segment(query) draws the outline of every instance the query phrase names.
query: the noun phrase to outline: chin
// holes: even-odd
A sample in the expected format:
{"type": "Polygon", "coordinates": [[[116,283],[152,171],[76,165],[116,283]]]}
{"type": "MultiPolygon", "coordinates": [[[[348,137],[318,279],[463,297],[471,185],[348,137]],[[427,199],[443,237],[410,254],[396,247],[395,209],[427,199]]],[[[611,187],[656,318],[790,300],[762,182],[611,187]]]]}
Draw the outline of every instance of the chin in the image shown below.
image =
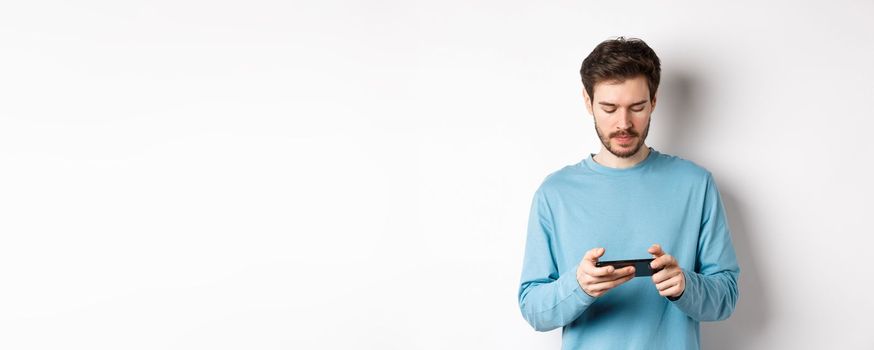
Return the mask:
{"type": "Polygon", "coordinates": [[[612,145],[608,150],[616,156],[620,158],[628,158],[633,156],[641,150],[641,144],[634,144],[627,147],[617,146],[612,145]]]}

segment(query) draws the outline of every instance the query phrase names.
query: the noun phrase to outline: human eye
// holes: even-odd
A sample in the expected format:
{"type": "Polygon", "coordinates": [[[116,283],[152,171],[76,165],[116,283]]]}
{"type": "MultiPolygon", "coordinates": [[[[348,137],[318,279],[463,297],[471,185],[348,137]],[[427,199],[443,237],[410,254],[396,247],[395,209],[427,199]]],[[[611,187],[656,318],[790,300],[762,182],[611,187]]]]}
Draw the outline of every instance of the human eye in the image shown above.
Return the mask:
{"type": "Polygon", "coordinates": [[[616,111],[616,109],[611,110],[603,109],[601,109],[605,112],[609,114],[610,113],[612,113],[616,111]]]}
{"type": "Polygon", "coordinates": [[[632,109],[632,111],[636,112],[640,112],[644,110],[645,108],[642,107],[638,109],[632,109]]]}

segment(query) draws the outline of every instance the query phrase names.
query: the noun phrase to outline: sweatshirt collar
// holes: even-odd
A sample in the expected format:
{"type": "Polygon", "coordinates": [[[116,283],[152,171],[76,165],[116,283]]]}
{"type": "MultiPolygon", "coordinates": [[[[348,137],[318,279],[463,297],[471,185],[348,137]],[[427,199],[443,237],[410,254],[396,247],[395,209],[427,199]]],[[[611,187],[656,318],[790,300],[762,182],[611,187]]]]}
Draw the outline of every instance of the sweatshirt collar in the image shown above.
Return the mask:
{"type": "Polygon", "coordinates": [[[594,160],[595,154],[590,153],[590,154],[583,162],[584,166],[593,171],[602,174],[614,176],[624,176],[639,173],[649,166],[660,153],[651,147],[648,147],[650,151],[647,157],[631,167],[625,168],[614,168],[605,166],[598,163],[594,160]]]}

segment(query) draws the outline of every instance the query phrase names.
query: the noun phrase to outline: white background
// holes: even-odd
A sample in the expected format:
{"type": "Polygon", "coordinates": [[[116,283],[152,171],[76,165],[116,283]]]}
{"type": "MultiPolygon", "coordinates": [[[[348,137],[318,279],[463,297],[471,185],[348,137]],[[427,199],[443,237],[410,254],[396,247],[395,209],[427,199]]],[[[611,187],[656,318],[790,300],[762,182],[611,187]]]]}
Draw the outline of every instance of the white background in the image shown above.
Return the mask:
{"type": "Polygon", "coordinates": [[[619,35],[643,38],[663,59],[662,83],[648,143],[660,151],[690,159],[712,171],[722,192],[742,270],[739,305],[729,321],[702,324],[702,344],[709,349],[874,349],[871,205],[874,32],[871,1],[798,2],[794,1],[675,2],[493,1],[184,1],[4,2],[0,12],[0,349],[342,349],[558,349],[561,331],[537,333],[521,318],[517,298],[528,212],[534,190],[548,173],[578,161],[600,147],[581,99],[580,61],[602,40],[619,35]]]}

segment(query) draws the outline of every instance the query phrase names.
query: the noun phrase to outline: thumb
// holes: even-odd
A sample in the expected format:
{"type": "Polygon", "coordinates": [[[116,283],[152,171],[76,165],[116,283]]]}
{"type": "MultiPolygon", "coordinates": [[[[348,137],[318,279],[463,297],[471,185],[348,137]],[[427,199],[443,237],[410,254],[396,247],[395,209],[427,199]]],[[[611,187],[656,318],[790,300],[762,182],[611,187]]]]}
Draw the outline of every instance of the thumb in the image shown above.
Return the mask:
{"type": "Polygon", "coordinates": [[[603,256],[605,250],[602,246],[598,248],[594,248],[588,251],[585,255],[584,260],[587,260],[592,262],[593,263],[597,262],[599,257],[603,256]]]}
{"type": "Polygon", "coordinates": [[[648,252],[656,257],[659,257],[665,254],[660,245],[658,244],[653,244],[648,250],[648,252]]]}

